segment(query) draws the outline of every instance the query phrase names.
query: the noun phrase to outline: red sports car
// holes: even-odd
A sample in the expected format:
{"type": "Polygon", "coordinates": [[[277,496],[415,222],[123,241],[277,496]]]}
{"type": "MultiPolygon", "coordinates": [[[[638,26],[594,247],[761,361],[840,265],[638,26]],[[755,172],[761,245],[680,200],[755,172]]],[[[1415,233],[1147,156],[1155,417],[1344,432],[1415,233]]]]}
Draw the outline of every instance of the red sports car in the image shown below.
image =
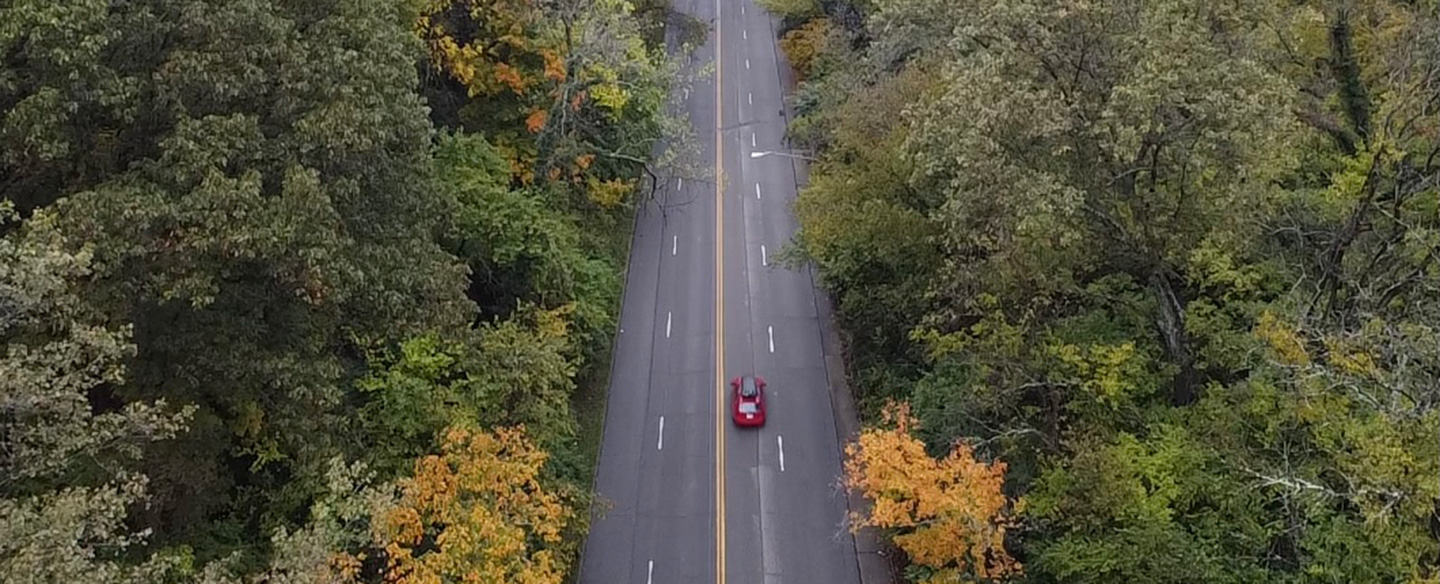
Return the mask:
{"type": "Polygon", "coordinates": [[[764,392],[766,384],[763,378],[752,376],[734,378],[731,383],[733,396],[732,403],[732,413],[736,426],[761,426],[765,423],[766,411],[764,392]]]}

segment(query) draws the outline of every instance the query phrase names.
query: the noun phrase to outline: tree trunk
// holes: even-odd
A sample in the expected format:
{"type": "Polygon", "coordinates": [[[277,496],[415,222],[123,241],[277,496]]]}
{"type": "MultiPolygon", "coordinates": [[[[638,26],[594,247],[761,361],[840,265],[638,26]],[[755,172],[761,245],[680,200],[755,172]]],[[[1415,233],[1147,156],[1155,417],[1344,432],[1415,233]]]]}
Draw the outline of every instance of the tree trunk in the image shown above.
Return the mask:
{"type": "Polygon", "coordinates": [[[1373,206],[1382,165],[1385,164],[1386,152],[1383,148],[1375,152],[1362,189],[1362,195],[1349,215],[1320,259],[1321,278],[1315,297],[1311,302],[1312,306],[1323,298],[1323,314],[1328,315],[1334,314],[1340,308],[1338,304],[1341,299],[1345,255],[1350,245],[1363,233],[1369,230],[1369,215],[1373,206]]]}
{"type": "Polygon", "coordinates": [[[1331,57],[1330,61],[1331,70],[1339,87],[1339,99],[1347,117],[1351,122],[1353,132],[1362,140],[1368,141],[1370,137],[1371,118],[1371,104],[1366,86],[1361,78],[1360,69],[1354,53],[1348,8],[1343,7],[1336,10],[1334,22],[1330,29],[1331,57]]]}
{"type": "Polygon", "coordinates": [[[1172,380],[1171,393],[1171,403],[1176,406],[1188,405],[1196,399],[1197,374],[1194,368],[1184,321],[1184,303],[1175,291],[1170,278],[1162,267],[1154,271],[1150,277],[1152,288],[1156,295],[1158,312],[1156,316],[1156,324],[1167,353],[1170,358],[1179,368],[1172,380]]]}

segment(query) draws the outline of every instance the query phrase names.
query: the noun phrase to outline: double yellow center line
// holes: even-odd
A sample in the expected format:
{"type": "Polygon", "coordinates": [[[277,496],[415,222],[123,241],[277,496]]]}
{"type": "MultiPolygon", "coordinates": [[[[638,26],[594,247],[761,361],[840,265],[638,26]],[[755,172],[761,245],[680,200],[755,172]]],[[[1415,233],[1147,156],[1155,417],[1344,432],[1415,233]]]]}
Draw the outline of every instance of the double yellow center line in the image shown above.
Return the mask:
{"type": "Polygon", "coordinates": [[[716,306],[715,316],[716,378],[715,462],[716,468],[716,584],[725,584],[726,555],[725,550],[725,442],[724,438],[726,390],[724,347],[724,203],[723,195],[724,187],[722,126],[723,116],[723,61],[722,57],[723,19],[721,12],[721,0],[715,0],[715,130],[715,234],[716,306]]]}

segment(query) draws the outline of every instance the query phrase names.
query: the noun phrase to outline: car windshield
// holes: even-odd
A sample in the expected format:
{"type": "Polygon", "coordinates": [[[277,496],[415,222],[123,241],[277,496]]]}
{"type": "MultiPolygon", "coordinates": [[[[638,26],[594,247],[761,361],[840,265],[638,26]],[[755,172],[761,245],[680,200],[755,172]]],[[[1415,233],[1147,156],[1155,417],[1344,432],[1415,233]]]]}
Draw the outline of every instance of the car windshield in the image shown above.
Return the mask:
{"type": "Polygon", "coordinates": [[[747,377],[742,379],[740,391],[741,396],[746,397],[754,397],[758,392],[754,378],[747,377]]]}
{"type": "Polygon", "coordinates": [[[745,414],[751,414],[756,413],[758,409],[755,403],[751,402],[744,402],[739,405],[739,412],[745,414]]]}

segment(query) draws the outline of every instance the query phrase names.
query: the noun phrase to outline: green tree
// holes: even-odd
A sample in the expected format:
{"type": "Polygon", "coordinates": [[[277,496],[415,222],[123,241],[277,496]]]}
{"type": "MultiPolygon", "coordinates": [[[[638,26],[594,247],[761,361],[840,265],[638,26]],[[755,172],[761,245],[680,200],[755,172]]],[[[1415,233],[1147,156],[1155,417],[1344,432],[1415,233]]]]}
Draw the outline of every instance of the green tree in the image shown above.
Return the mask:
{"type": "Polygon", "coordinates": [[[461,266],[438,245],[435,218],[448,215],[447,202],[430,186],[429,129],[414,66],[418,45],[409,28],[412,16],[400,4],[351,1],[325,3],[219,2],[160,0],[113,5],[79,2],[10,4],[4,10],[9,46],[22,47],[5,91],[61,96],[53,110],[87,112],[63,123],[42,125],[70,156],[108,155],[94,140],[118,140],[104,172],[84,175],[93,163],[71,165],[64,157],[30,162],[23,140],[6,146],[21,179],[35,172],[76,173],[51,179],[7,183],[26,201],[50,202],[70,247],[92,246],[94,272],[82,295],[107,318],[134,323],[137,355],[116,395],[127,402],[166,401],[199,406],[190,431],[180,440],[151,446],[144,462],[156,503],[138,516],[163,542],[209,534],[220,540],[200,547],[211,551],[259,539],[313,494],[344,425],[339,409],[366,339],[403,339],[423,331],[460,327],[466,319],[461,266]],[[79,91],[70,79],[88,79],[88,70],[109,62],[131,75],[117,82],[131,101],[79,91]],[[251,533],[238,536],[205,519],[226,513],[251,533]],[[94,31],[92,40],[61,41],[72,31],[94,31]],[[101,121],[92,120],[86,99],[99,99],[101,121]],[[134,123],[139,133],[109,131],[134,123]],[[66,52],[92,50],[94,59],[66,52]]]}
{"type": "Polygon", "coordinates": [[[862,375],[862,398],[872,405],[882,403],[890,383],[877,383],[866,359],[872,355],[897,362],[919,363],[924,357],[908,339],[909,329],[919,325],[929,307],[925,297],[941,261],[937,225],[928,217],[939,202],[935,194],[907,182],[915,170],[912,160],[894,155],[910,134],[910,126],[891,113],[918,99],[934,85],[924,69],[917,66],[869,87],[858,88],[851,99],[833,111],[814,110],[809,123],[825,132],[827,160],[818,167],[810,182],[799,194],[794,208],[801,225],[797,238],[799,252],[820,267],[821,283],[835,299],[838,313],[857,351],[850,366],[871,373],[862,375]]]}
{"type": "Polygon", "coordinates": [[[922,170],[952,193],[940,219],[952,226],[944,238],[958,277],[939,285],[961,313],[974,313],[973,298],[993,293],[1014,313],[1041,309],[1100,275],[1121,274],[1151,292],[1152,319],[1174,373],[1170,398],[1179,405],[1195,400],[1198,388],[1193,345],[1186,324],[1186,265],[1200,248],[1219,247],[1218,253],[1240,253],[1245,223],[1232,213],[1269,207],[1275,194],[1269,185],[1291,165],[1282,146],[1291,129],[1285,81],[1264,69],[1251,8],[1183,2],[1114,3],[1081,8],[1025,2],[1003,3],[986,10],[988,16],[953,44],[946,91],[916,112],[919,129],[907,148],[922,170]],[[1022,24],[1038,11],[1044,26],[1022,24]]]}
{"type": "Polygon", "coordinates": [[[354,537],[359,511],[334,518],[336,460],[365,460],[382,486],[436,446],[437,433],[454,423],[526,424],[551,455],[545,467],[547,487],[564,490],[585,473],[570,406],[578,373],[596,365],[615,322],[629,195],[640,177],[674,162],[679,145],[650,157],[657,137],[680,127],[662,108],[673,64],[663,58],[654,27],[627,3],[136,0],[128,2],[18,0],[0,8],[0,190],[53,246],[85,268],[58,268],[74,291],[50,308],[35,278],[0,306],[0,334],[24,336],[5,357],[26,392],[49,372],[67,395],[0,415],[15,464],[51,465],[56,477],[5,476],[6,488],[45,499],[11,500],[15,521],[36,529],[57,508],[54,521],[97,536],[26,549],[63,553],[94,544],[101,561],[136,560],[114,574],[149,579],[144,557],[163,557],[168,578],[241,579],[369,578],[353,565],[329,565],[338,552],[367,553],[354,537]],[[430,118],[436,80],[425,65],[446,37],[477,52],[451,54],[441,69],[490,84],[463,95],[467,119],[491,137],[435,135],[430,118]],[[40,313],[76,323],[37,325],[10,319],[40,313]],[[187,411],[186,428],[149,418],[187,411]],[[538,170],[541,181],[512,180],[538,170]],[[124,329],[89,323],[134,323],[124,329]],[[125,550],[104,542],[135,541],[125,550]]]}
{"type": "MultiPolygon", "coordinates": [[[[119,404],[107,393],[123,379],[124,361],[134,350],[127,328],[108,328],[77,297],[77,283],[91,273],[91,252],[66,251],[52,216],[41,212],[26,222],[21,233],[0,239],[0,336],[5,346],[0,358],[0,570],[15,582],[92,582],[96,583],[149,582],[176,566],[172,560],[157,557],[137,564],[119,559],[122,553],[143,543],[145,533],[132,531],[124,522],[129,506],[145,501],[145,479],[132,472],[141,450],[150,442],[172,438],[183,426],[191,411],[170,409],[163,401],[119,404]]],[[[0,203],[0,222],[13,220],[13,205],[0,203]]]]}
{"type": "Polygon", "coordinates": [[[455,424],[479,423],[487,427],[525,424],[536,442],[550,452],[565,448],[573,438],[575,421],[570,409],[576,367],[566,353],[567,333],[562,314],[528,309],[505,321],[486,325],[459,341],[445,341],[430,335],[403,342],[397,354],[370,358],[374,372],[357,382],[363,402],[358,411],[365,442],[362,447],[371,466],[389,477],[432,448],[442,430],[455,424]]]}
{"type": "Polygon", "coordinates": [[[611,259],[587,246],[580,231],[585,218],[559,208],[544,189],[527,186],[512,190],[502,157],[480,135],[443,135],[435,155],[437,179],[446,196],[456,201],[453,232],[447,238],[447,247],[469,264],[471,275],[470,297],[479,305],[482,319],[509,317],[521,303],[530,303],[545,309],[556,309],[569,305],[577,335],[570,347],[587,358],[613,327],[620,283],[611,259]]]}
{"type": "MultiPolygon", "coordinates": [[[[902,0],[848,5],[869,12],[866,29],[824,46],[816,76],[798,88],[795,136],[821,152],[798,206],[800,243],[837,302],[862,392],[910,399],[932,452],[944,452],[958,437],[1007,462],[1006,489],[1030,501],[1017,537],[1033,581],[1281,582],[1434,581],[1440,571],[1434,551],[1440,392],[1432,340],[1440,326],[1437,221],[1440,121],[1433,90],[1440,71],[1433,2],[1204,3],[1187,1],[1094,3],[1032,0],[969,5],[902,0]]],[[[826,4],[827,19],[845,11],[826,4]]]]}

